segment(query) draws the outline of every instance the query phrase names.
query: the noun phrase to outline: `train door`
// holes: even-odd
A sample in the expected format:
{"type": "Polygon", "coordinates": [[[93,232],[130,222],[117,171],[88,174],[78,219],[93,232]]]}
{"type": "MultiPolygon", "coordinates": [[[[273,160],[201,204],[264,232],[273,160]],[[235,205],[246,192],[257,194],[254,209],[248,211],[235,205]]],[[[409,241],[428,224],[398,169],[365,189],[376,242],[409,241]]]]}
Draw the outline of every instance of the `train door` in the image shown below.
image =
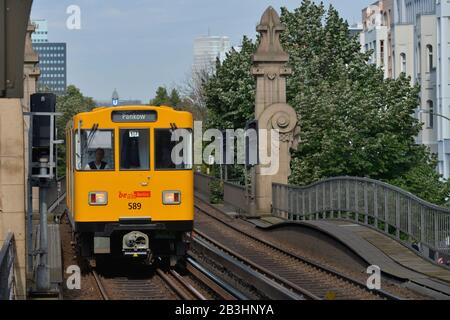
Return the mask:
{"type": "Polygon", "coordinates": [[[150,171],[150,128],[119,128],[119,159],[121,176],[124,177],[122,185],[122,189],[119,193],[119,199],[126,207],[127,217],[134,217],[151,218],[152,214],[152,189],[150,171]]]}

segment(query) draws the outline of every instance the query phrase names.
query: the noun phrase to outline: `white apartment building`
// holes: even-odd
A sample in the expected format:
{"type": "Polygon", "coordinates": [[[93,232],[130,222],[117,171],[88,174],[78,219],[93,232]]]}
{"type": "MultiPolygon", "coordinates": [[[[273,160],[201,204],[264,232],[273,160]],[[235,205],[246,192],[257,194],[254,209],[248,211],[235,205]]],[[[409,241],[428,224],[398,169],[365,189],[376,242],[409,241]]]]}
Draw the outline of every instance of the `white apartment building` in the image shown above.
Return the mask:
{"type": "Polygon", "coordinates": [[[430,148],[431,152],[438,154],[439,162],[438,170],[447,180],[450,175],[450,42],[450,0],[380,0],[365,8],[362,13],[363,21],[363,33],[361,37],[361,43],[363,51],[374,50],[371,62],[384,69],[386,78],[397,77],[404,73],[411,78],[412,85],[417,83],[421,86],[420,97],[421,105],[417,110],[416,115],[423,124],[423,128],[417,138],[417,142],[425,145],[430,148]]]}
{"type": "Polygon", "coordinates": [[[231,49],[231,42],[228,37],[216,36],[203,36],[195,39],[194,44],[194,58],[193,69],[194,73],[205,71],[209,73],[215,71],[215,67],[217,58],[221,61],[225,60],[227,54],[231,49]]]}
{"type": "Polygon", "coordinates": [[[373,4],[364,9],[362,13],[363,17],[363,29],[361,38],[361,42],[363,49],[365,52],[373,50],[373,52],[369,62],[376,65],[384,69],[386,79],[388,76],[388,68],[385,68],[385,64],[387,63],[389,50],[387,50],[389,25],[391,25],[384,14],[384,1],[380,1],[373,4]]]}

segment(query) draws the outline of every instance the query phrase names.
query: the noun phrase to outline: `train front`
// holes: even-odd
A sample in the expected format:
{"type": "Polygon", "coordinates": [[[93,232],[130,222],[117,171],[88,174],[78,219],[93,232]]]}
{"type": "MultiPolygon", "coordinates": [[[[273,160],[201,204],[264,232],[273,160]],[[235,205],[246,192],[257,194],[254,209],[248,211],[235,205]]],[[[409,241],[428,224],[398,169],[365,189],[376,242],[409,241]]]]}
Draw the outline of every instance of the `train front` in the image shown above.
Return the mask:
{"type": "Polygon", "coordinates": [[[194,211],[192,157],[192,114],[185,112],[181,112],[165,107],[120,107],[99,109],[76,116],[73,121],[73,178],[69,179],[73,185],[71,213],[82,256],[99,258],[107,256],[132,258],[151,263],[157,260],[174,265],[183,259],[186,253],[188,234],[192,231],[194,211]]]}

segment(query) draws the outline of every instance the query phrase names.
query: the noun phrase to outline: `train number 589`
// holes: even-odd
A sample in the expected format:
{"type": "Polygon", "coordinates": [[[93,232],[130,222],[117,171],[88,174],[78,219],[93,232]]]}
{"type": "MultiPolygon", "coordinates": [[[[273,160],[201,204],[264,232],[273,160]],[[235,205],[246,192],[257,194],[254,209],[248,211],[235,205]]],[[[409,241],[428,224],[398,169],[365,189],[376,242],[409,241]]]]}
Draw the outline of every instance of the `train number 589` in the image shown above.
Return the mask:
{"type": "Polygon", "coordinates": [[[141,210],[142,208],[142,204],[140,203],[128,203],[128,210],[141,210]]]}

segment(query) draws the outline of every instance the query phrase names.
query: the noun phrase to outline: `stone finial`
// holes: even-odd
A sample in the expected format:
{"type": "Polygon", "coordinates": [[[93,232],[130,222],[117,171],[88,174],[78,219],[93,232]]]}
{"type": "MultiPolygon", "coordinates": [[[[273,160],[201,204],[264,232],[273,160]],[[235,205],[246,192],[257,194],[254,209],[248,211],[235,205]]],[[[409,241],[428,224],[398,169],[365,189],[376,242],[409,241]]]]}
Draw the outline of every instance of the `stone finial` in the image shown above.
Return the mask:
{"type": "Polygon", "coordinates": [[[280,42],[280,35],[285,29],[281,22],[278,14],[274,8],[270,6],[266,9],[256,30],[261,34],[259,47],[253,57],[253,62],[287,62],[289,58],[288,54],[283,49],[280,42]]]}
{"type": "Polygon", "coordinates": [[[25,53],[24,62],[27,63],[36,64],[39,62],[39,58],[37,53],[33,50],[31,36],[35,31],[36,27],[29,21],[27,28],[27,30],[25,42],[25,53]]]}

